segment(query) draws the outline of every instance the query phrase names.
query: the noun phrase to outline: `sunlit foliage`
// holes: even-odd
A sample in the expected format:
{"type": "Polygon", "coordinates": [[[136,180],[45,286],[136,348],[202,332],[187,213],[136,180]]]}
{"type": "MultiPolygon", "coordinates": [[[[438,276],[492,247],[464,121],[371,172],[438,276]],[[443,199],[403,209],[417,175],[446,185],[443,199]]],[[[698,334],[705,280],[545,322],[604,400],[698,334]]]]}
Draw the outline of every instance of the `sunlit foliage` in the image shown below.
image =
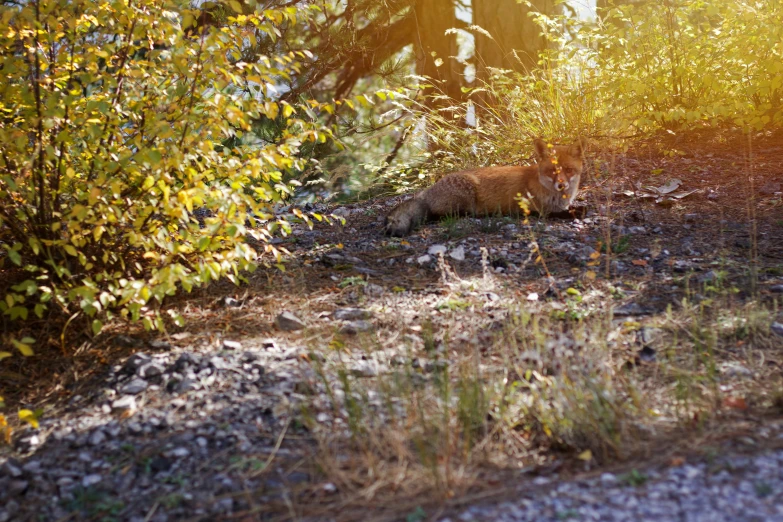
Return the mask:
{"type": "Polygon", "coordinates": [[[165,296],[225,277],[238,282],[242,270],[253,269],[258,252],[273,260],[277,252],[267,241],[276,230],[285,230],[289,225],[270,213],[271,206],[292,193],[291,177],[306,166],[297,153],[304,144],[328,141],[330,133],[316,122],[320,103],[282,102],[275,88],[297,74],[313,57],[304,51],[266,55],[255,54],[259,41],[273,41],[279,36],[279,26],[301,23],[311,10],[301,6],[246,14],[236,1],[222,12],[222,24],[207,24],[187,1],[119,0],[104,2],[62,0],[24,2],[0,7],[0,227],[0,260],[7,270],[15,265],[28,276],[0,301],[0,311],[13,319],[44,315],[52,308],[93,317],[93,331],[100,331],[105,313],[115,311],[150,328],[165,326],[157,308],[165,296]],[[246,138],[255,123],[273,119],[285,129],[273,143],[246,138]],[[254,236],[257,253],[245,239],[254,236]]]}

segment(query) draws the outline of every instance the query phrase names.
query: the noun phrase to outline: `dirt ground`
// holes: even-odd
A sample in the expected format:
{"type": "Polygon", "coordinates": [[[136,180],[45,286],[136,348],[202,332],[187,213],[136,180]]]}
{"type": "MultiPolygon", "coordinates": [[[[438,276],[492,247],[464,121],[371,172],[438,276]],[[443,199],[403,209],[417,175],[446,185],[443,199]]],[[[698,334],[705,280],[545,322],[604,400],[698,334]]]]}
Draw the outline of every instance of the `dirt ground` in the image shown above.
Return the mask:
{"type": "MultiPolygon", "coordinates": [[[[45,408],[41,430],[17,426],[13,445],[0,448],[0,458],[24,464],[32,459],[66,459],[80,449],[58,443],[52,435],[64,427],[79,431],[76,421],[90,415],[100,427],[118,420],[109,405],[125,383],[112,371],[137,352],[163,357],[189,350],[203,354],[223,354],[228,339],[261,353],[267,379],[259,394],[271,396],[267,423],[249,442],[266,448],[260,459],[275,458],[264,489],[276,480],[286,485],[287,494],[271,494],[263,506],[237,502],[222,517],[244,519],[424,520],[480,499],[511,494],[505,479],[522,468],[531,478],[546,473],[577,474],[664,464],[679,455],[699,453],[699,446],[729,444],[729,448],[777,415],[776,405],[783,367],[783,333],[769,325],[783,323],[783,134],[703,133],[641,142],[625,152],[588,151],[588,167],[577,203],[582,220],[530,220],[526,225],[508,217],[454,219],[428,224],[405,239],[383,237],[382,218],[402,197],[377,199],[329,209],[345,218],[345,225],[316,224],[313,230],[301,226],[278,244],[290,251],[283,273],[277,267],[259,268],[240,288],[223,282],[163,304],[182,312],[188,324],[161,337],[129,325],[113,324],[93,340],[77,324],[63,333],[62,326],[29,320],[21,333],[38,339],[36,359],[16,357],[2,362],[0,389],[8,408],[45,408]],[[375,461],[341,440],[347,428],[322,395],[343,369],[360,380],[388,373],[404,350],[427,354],[427,332],[431,329],[447,360],[456,361],[474,349],[488,375],[509,371],[497,347],[509,322],[510,307],[534,306],[576,314],[609,307],[626,340],[613,345],[611,359],[616,368],[635,367],[643,389],[658,371],[665,350],[677,341],[647,341],[643,330],[688,306],[709,307],[714,300],[727,310],[744,310],[751,305],[767,311],[765,331],[757,336],[721,338],[713,358],[721,379],[718,402],[708,418],[674,422],[662,404],[666,427],[639,446],[586,463],[570,451],[532,441],[506,444],[504,454],[514,465],[479,464],[464,473],[470,477],[434,499],[431,488],[383,481],[374,494],[366,471],[374,461],[382,470],[383,455],[375,461]],[[284,331],[277,316],[288,310],[308,325],[304,330],[284,331]],[[343,320],[334,313],[345,308],[367,311],[343,320]],[[303,416],[317,418],[320,429],[309,427],[303,416]],[[31,434],[40,432],[41,443],[29,445],[31,434]],[[410,518],[422,505],[427,518],[410,518]]],[[[198,519],[216,513],[208,507],[226,497],[210,496],[208,472],[235,474],[231,446],[197,460],[187,470],[206,500],[168,509],[170,519],[198,519]]],[[[144,391],[147,406],[164,410],[173,399],[162,389],[144,391]]],[[[160,517],[165,509],[147,499],[136,512],[127,506],[116,516],[123,520],[138,512],[160,517]]],[[[145,434],[126,439],[154,454],[167,438],[145,434]]],[[[180,434],[189,417],[184,413],[169,429],[180,434]]],[[[34,483],[16,500],[37,498],[34,483]]],[[[64,512],[77,517],[87,508],[70,505],[64,512]]],[[[417,371],[428,378],[427,361],[417,371]]]]}

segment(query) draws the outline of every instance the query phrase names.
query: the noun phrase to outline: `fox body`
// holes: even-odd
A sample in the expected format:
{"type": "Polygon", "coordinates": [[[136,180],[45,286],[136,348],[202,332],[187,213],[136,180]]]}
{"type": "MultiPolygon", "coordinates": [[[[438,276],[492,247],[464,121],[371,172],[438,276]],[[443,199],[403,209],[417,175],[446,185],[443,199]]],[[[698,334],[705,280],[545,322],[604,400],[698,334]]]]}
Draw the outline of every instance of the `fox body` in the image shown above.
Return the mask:
{"type": "Polygon", "coordinates": [[[402,236],[411,232],[416,226],[430,219],[451,215],[470,214],[518,214],[521,210],[517,198],[518,194],[528,199],[531,211],[544,215],[568,210],[578,192],[583,163],[581,142],[564,146],[548,146],[543,140],[535,139],[534,144],[538,164],[531,166],[513,166],[491,167],[456,172],[448,174],[434,184],[392,210],[386,218],[386,233],[395,236],[402,236]]]}

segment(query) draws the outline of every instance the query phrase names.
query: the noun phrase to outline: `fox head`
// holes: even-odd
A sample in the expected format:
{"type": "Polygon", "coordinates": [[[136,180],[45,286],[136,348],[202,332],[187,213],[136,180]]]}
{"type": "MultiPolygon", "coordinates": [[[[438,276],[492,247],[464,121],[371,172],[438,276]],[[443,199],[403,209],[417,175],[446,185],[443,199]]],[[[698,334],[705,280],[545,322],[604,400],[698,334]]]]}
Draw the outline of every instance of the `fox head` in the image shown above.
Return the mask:
{"type": "Polygon", "coordinates": [[[534,139],[534,147],[538,161],[539,179],[540,183],[552,193],[561,194],[563,199],[573,199],[578,189],[583,166],[583,144],[580,140],[571,145],[551,145],[540,139],[534,139]]]}

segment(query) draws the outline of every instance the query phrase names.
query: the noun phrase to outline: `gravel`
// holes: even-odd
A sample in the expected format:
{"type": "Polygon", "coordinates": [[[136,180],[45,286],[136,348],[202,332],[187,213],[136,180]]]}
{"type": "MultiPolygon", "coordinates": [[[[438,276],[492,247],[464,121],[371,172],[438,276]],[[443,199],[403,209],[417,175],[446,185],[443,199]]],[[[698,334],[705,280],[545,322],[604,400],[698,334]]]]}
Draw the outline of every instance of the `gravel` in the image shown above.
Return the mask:
{"type": "Polygon", "coordinates": [[[783,521],[783,450],[775,450],[753,456],[727,456],[708,463],[691,464],[659,470],[655,469],[622,475],[607,473],[586,480],[548,481],[549,487],[521,490],[518,500],[473,506],[454,516],[439,518],[439,522],[456,522],[485,521],[510,522],[534,521],[539,522],[571,521],[632,522],[636,521],[741,522],[783,521]]]}

